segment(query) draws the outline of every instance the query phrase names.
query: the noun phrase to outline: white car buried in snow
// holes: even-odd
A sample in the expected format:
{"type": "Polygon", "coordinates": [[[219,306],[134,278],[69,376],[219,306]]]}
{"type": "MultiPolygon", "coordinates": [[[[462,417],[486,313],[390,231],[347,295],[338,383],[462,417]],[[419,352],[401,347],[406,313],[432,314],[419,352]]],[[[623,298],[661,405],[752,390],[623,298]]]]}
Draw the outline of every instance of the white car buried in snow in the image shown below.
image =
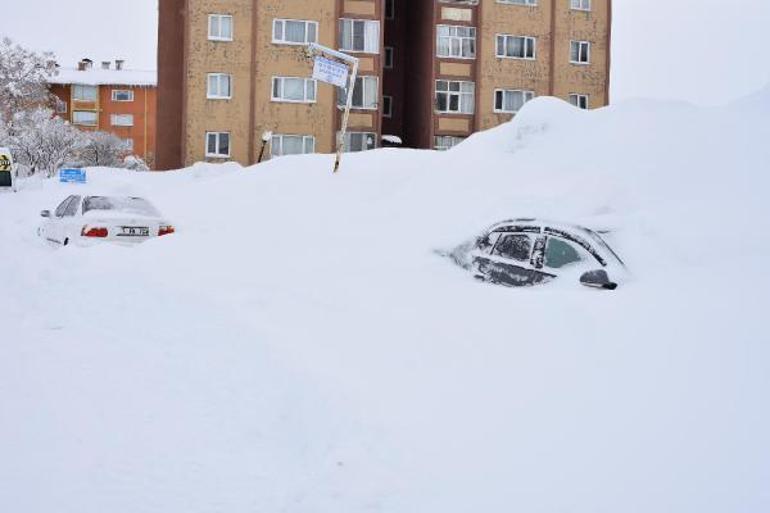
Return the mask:
{"type": "Polygon", "coordinates": [[[48,210],[41,211],[41,215],[45,220],[38,230],[38,235],[51,242],[62,245],[75,244],[85,245],[97,241],[106,241],[122,243],[136,243],[145,241],[153,237],[166,235],[174,233],[174,228],[149,201],[138,197],[90,196],[70,195],[52,213],[48,210]]]}

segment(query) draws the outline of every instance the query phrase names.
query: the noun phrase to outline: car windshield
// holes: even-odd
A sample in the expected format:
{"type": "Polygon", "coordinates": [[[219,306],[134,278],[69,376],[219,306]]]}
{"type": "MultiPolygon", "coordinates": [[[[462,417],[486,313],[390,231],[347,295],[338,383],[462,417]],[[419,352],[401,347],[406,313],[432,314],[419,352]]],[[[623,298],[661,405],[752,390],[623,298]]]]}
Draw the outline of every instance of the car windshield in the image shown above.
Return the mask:
{"type": "Polygon", "coordinates": [[[142,198],[134,197],[112,197],[92,196],[85,199],[83,205],[83,213],[96,210],[103,211],[114,211],[124,213],[147,216],[158,216],[159,212],[147,201],[142,198]]]}
{"type": "Polygon", "coordinates": [[[589,229],[585,229],[585,230],[595,242],[609,252],[621,265],[625,266],[625,264],[615,251],[609,246],[599,234],[589,229]]]}

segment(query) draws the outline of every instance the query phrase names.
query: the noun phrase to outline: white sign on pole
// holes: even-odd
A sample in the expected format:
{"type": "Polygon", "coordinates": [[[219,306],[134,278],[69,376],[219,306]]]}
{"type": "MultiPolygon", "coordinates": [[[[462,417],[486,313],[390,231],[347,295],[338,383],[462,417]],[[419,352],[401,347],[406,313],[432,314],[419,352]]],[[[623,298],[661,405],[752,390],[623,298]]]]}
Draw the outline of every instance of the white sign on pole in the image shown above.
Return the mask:
{"type": "Polygon", "coordinates": [[[313,78],[342,88],[348,87],[348,67],[346,64],[334,61],[321,56],[317,56],[314,63],[313,78]]]}

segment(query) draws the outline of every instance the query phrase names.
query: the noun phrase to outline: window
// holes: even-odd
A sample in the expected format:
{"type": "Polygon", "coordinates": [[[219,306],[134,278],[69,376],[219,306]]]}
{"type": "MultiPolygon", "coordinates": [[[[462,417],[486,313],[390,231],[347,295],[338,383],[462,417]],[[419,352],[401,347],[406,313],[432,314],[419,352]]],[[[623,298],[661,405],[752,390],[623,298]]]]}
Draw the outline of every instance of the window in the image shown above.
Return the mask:
{"type": "Polygon", "coordinates": [[[73,217],[76,215],[81,202],[81,196],[73,196],[65,208],[62,217],[73,217]]]}
{"type": "Polygon", "coordinates": [[[54,212],[54,216],[58,218],[59,218],[63,217],[69,203],[75,198],[77,197],[73,196],[68,196],[63,202],[58,205],[54,212]]]}
{"type": "Polygon", "coordinates": [[[226,158],[230,157],[230,132],[206,132],[206,157],[219,158],[226,158]]]}
{"type": "Polygon", "coordinates": [[[394,47],[385,47],[384,67],[391,70],[394,66],[394,47]]]}
{"type": "Polygon", "coordinates": [[[67,113],[68,109],[67,103],[56,97],[55,102],[55,112],[58,114],[63,114],[67,113]]]}
{"type": "Polygon", "coordinates": [[[589,109],[589,99],[588,95],[580,94],[569,94],[569,102],[573,105],[581,109],[589,109]]]}
{"type": "Polygon", "coordinates": [[[209,30],[208,39],[214,41],[233,41],[233,18],[231,15],[215,14],[211,14],[209,17],[209,30]]]}
{"type": "Polygon", "coordinates": [[[315,137],[308,135],[279,135],[273,135],[271,146],[272,156],[276,157],[281,156],[288,155],[307,154],[315,152],[315,137]]]}
{"type": "Polygon", "coordinates": [[[498,58],[504,58],[529,59],[535,59],[536,55],[536,39],[533,37],[508,35],[504,34],[497,34],[496,54],[498,58]]]}
{"type": "Polygon", "coordinates": [[[386,0],[385,5],[385,18],[390,20],[395,19],[395,0],[386,0]]]}
{"type": "Polygon", "coordinates": [[[365,132],[347,132],[345,135],[344,148],[346,152],[356,152],[370,150],[376,148],[376,139],[377,135],[375,133],[365,132]]]}
{"type": "Polygon", "coordinates": [[[378,21],[362,20],[340,19],[340,28],[341,50],[346,51],[372,53],[379,54],[380,32],[380,26],[378,21]]]}
{"type": "Polygon", "coordinates": [[[570,244],[562,240],[554,238],[548,238],[545,254],[545,266],[557,269],[582,260],[581,256],[575,248],[570,244]]]}
{"type": "Polygon", "coordinates": [[[499,89],[495,91],[495,102],[494,111],[502,113],[517,113],[523,105],[528,101],[534,98],[534,92],[530,91],[514,90],[505,90],[499,89]]]}
{"type": "Polygon", "coordinates": [[[96,126],[98,119],[97,113],[93,111],[73,111],[72,121],[74,124],[88,126],[96,126]]]}
{"type": "Polygon", "coordinates": [[[231,82],[232,84],[232,76],[228,74],[216,73],[209,73],[207,81],[207,99],[230,99],[232,96],[231,82]]]}
{"type": "Polygon", "coordinates": [[[383,96],[383,117],[391,118],[393,114],[393,96],[383,96]]]}
{"type": "Polygon", "coordinates": [[[571,41],[570,55],[570,59],[571,63],[578,64],[586,64],[590,63],[590,42],[584,41],[571,41]]]}
{"type": "Polygon", "coordinates": [[[134,102],[134,91],[130,90],[112,90],[111,95],[112,93],[112,102],[134,102]]]}
{"type": "Polygon", "coordinates": [[[313,21],[278,19],[273,20],[273,43],[278,44],[284,44],[301,45],[317,42],[318,28],[318,23],[313,21]]]}
{"type": "MultiPolygon", "coordinates": [[[[377,109],[378,105],[379,88],[378,83],[378,78],[373,76],[365,76],[356,78],[353,94],[352,108],[361,109],[377,109]]],[[[344,107],[347,99],[347,89],[339,88],[337,98],[339,107],[344,107]]]]}
{"type": "Polygon", "coordinates": [[[436,95],[437,111],[443,113],[451,113],[474,114],[474,109],[475,85],[473,82],[459,81],[452,81],[438,80],[436,84],[436,95]]]}
{"type": "Polygon", "coordinates": [[[471,59],[476,57],[476,28],[472,27],[440,25],[437,28],[437,54],[439,57],[458,58],[464,58],[471,59]]]}
{"type": "Polygon", "coordinates": [[[134,149],[134,140],[130,138],[126,139],[123,139],[124,146],[127,151],[133,151],[134,149]]]}
{"type": "Polygon", "coordinates": [[[591,0],[571,0],[571,9],[576,10],[591,11],[591,0]]]}
{"type": "Polygon", "coordinates": [[[278,77],[273,77],[272,101],[277,102],[308,103],[315,103],[316,99],[316,92],[317,84],[315,80],[304,78],[278,77]]]}
{"type": "Polygon", "coordinates": [[[111,125],[118,127],[129,127],[134,126],[134,116],[130,114],[111,114],[111,125]]]}
{"type": "Polygon", "coordinates": [[[518,5],[522,5],[533,6],[537,5],[537,0],[497,0],[497,3],[509,4],[518,5]]]}
{"type": "Polygon", "coordinates": [[[443,151],[448,150],[465,140],[466,139],[462,137],[450,136],[434,136],[434,147],[436,150],[443,151]]]}
{"type": "Polygon", "coordinates": [[[75,84],[77,85],[73,85],[73,98],[75,101],[90,102],[95,102],[97,99],[98,89],[96,86],[75,84]]]}
{"type": "Polygon", "coordinates": [[[507,258],[524,262],[529,262],[531,250],[531,241],[529,236],[524,234],[507,234],[500,237],[493,250],[493,254],[507,258]]]}

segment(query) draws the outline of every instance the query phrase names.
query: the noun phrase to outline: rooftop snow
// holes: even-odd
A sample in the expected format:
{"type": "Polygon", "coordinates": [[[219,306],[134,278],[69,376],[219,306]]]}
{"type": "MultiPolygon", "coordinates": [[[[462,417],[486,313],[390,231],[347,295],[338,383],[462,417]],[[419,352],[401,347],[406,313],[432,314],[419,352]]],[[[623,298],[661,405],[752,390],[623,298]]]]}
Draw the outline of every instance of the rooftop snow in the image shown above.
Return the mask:
{"type": "Polygon", "coordinates": [[[93,69],[82,71],[75,68],[59,68],[58,75],[51,78],[48,82],[55,84],[109,85],[157,86],[157,72],[153,70],[137,70],[93,69]]]}

